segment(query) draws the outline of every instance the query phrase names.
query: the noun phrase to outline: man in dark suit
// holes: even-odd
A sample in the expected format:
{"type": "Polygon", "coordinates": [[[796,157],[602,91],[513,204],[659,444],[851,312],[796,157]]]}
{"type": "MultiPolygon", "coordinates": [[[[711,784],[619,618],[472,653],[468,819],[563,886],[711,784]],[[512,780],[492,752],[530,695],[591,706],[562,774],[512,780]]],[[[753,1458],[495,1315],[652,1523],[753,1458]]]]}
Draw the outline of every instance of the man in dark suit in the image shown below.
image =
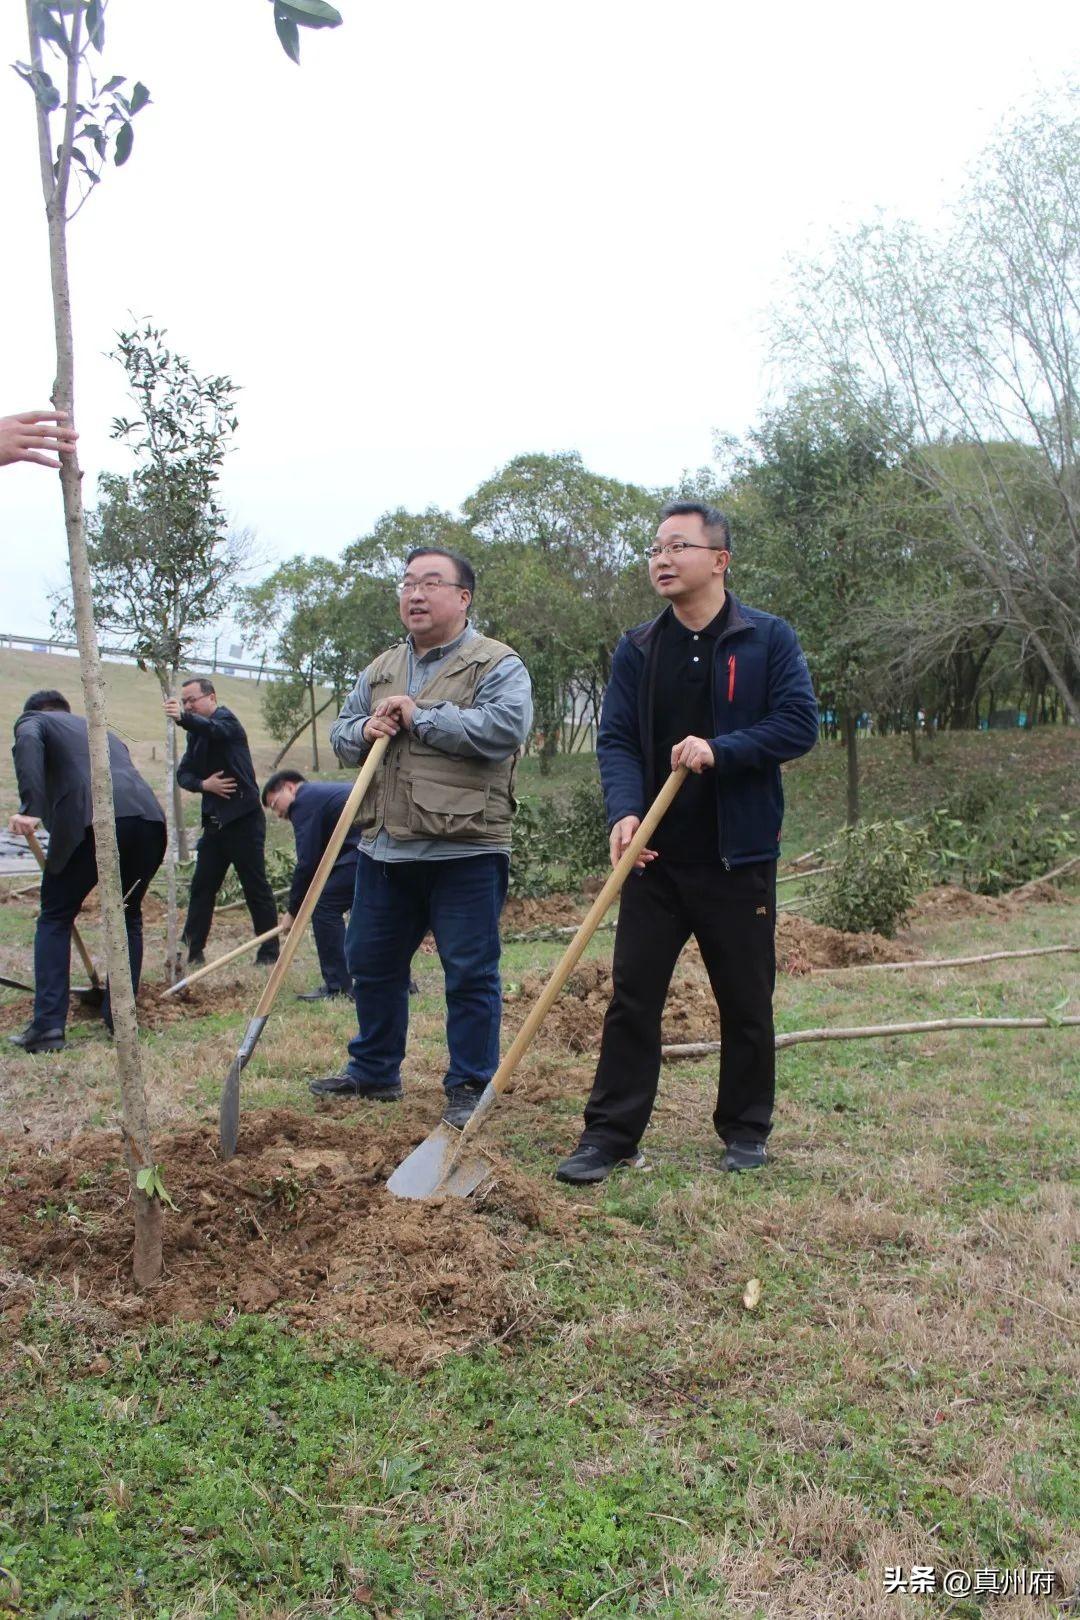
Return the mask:
{"type": "MultiPolygon", "coordinates": [[[[33,1022],[11,1042],[34,1054],[63,1048],[69,992],[71,930],[82,905],[98,880],[93,822],[87,721],[71,714],[67,700],[55,689],[32,693],[15,725],[14,760],[20,796],[20,812],[9,820],[11,832],[24,836],[44,823],[50,835],[34,944],[35,990],[33,1022]]],[[[165,817],[151,789],[136,771],[126,746],[110,731],[108,737],[125,919],[133,985],[137,991],[141,970],[143,941],[141,908],[144,895],[165,854],[165,817]]],[[[108,996],[101,1013],[111,1028],[108,996]]]]}
{"type": "MultiPolygon", "coordinates": [[[[282,925],[290,927],[326,849],[348,797],[351,784],[311,782],[296,770],[281,770],[270,777],[262,790],[262,801],[279,819],[290,821],[296,844],[297,860],[282,925]]],[[[355,886],[359,829],[353,826],[348,834],[312,913],[311,924],[324,983],[318,989],[299,994],[298,1000],[312,1001],[351,995],[352,986],[345,959],[345,918],[351,908],[355,886]]]]}
{"type": "MultiPolygon", "coordinates": [[[[187,732],[187,746],[176,772],[179,785],[188,792],[201,793],[203,834],[199,841],[184,933],[190,967],[203,963],[205,944],[211,927],[215,898],[231,864],[236,870],[257,936],[277,926],[277,908],[265,869],[265,818],[246,734],[237,716],[218,701],[212,681],[197,676],[182,683],[181,700],[165,700],[165,712],[187,732]]],[[[255,959],[261,963],[275,962],[280,951],[276,938],[261,946],[255,959]]]]}

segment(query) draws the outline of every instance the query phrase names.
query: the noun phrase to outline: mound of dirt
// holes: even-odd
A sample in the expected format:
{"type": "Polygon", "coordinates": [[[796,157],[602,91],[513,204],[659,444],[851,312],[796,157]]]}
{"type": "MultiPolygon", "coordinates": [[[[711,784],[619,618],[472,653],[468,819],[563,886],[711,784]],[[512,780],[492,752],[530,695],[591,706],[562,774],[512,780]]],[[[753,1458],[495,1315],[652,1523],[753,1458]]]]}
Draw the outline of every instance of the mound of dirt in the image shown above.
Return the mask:
{"type": "Polygon", "coordinates": [[[911,917],[929,921],[944,921],[956,918],[979,917],[1003,917],[1009,915],[1009,905],[1005,898],[978,894],[954,884],[944,884],[924,891],[915,898],[911,917]]]}
{"type": "Polygon", "coordinates": [[[776,940],[778,972],[795,975],[802,974],[814,968],[846,966],[859,963],[913,959],[916,953],[910,948],[876,933],[846,933],[788,913],[778,917],[776,940]]]}
{"type": "MultiPolygon", "coordinates": [[[[557,1046],[572,1054],[594,1053],[598,1048],[603,1017],[612,993],[611,966],[605,962],[587,961],[578,963],[536,1037],[545,1044],[557,1046]]],[[[673,979],[662,1020],[664,1041],[710,1040],[719,1038],[718,1015],[711,991],[695,952],[687,960],[687,971],[673,979]]],[[[506,998],[504,1023],[509,1030],[518,1029],[548,981],[541,975],[526,976],[518,992],[506,998]]]]}
{"type": "Polygon", "coordinates": [[[501,917],[501,928],[505,933],[526,932],[536,929],[578,925],[587,909],[578,896],[557,893],[535,898],[510,897],[506,902],[501,917]]]}
{"type": "Polygon", "coordinates": [[[124,1322],[221,1319],[233,1312],[275,1311],[299,1327],[338,1331],[402,1368],[425,1368],[450,1353],[506,1334],[515,1319],[507,1277],[537,1227],[573,1234],[577,1224],[556,1195],[497,1163],[494,1182],[479,1202],[448,1198],[423,1203],[401,1200],[386,1192],[384,1180],[424,1133],[406,1122],[386,1133],[351,1118],[313,1118],[282,1109],[244,1114],[239,1157],[223,1165],[216,1155],[216,1133],[204,1125],[178,1131],[156,1142],[175,1212],[166,1212],[164,1279],[143,1295],[130,1291],[132,1223],[118,1137],[98,1132],[75,1138],[67,1149],[46,1158],[10,1141],[5,1147],[8,1169],[0,1212],[0,1244],[23,1275],[77,1282],[79,1295],[124,1322]]]}

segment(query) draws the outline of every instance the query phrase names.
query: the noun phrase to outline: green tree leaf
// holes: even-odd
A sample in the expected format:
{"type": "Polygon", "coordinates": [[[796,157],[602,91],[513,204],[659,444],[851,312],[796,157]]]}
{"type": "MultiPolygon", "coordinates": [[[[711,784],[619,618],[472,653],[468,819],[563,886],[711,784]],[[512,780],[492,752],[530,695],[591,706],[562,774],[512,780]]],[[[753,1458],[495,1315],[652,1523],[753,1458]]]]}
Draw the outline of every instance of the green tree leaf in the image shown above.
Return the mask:
{"type": "Polygon", "coordinates": [[[142,82],[137,82],[133,89],[130,101],[129,111],[132,116],[148,104],[151,98],[148,88],[142,82]]]}
{"type": "Polygon", "coordinates": [[[115,146],[115,154],[114,159],[116,166],[121,166],[126,162],[130,155],[133,143],[133,125],[126,120],[121,126],[117,134],[115,146]]]}
{"type": "Polygon", "coordinates": [[[48,40],[59,48],[66,57],[69,53],[69,39],[59,19],[54,16],[43,0],[38,0],[33,9],[33,24],[40,37],[44,40],[48,40]]]}
{"type": "Polygon", "coordinates": [[[86,13],[86,24],[87,32],[90,43],[99,53],[103,50],[105,37],[104,24],[104,7],[103,0],[90,0],[86,13]]]}
{"type": "Polygon", "coordinates": [[[318,28],[339,26],[342,22],[341,14],[324,0],[278,0],[277,11],[283,13],[301,26],[318,28]]]}
{"type": "Polygon", "coordinates": [[[286,15],[282,8],[275,7],[275,27],[280,41],[286,53],[297,65],[300,61],[299,46],[299,30],[296,22],[286,15]]]}

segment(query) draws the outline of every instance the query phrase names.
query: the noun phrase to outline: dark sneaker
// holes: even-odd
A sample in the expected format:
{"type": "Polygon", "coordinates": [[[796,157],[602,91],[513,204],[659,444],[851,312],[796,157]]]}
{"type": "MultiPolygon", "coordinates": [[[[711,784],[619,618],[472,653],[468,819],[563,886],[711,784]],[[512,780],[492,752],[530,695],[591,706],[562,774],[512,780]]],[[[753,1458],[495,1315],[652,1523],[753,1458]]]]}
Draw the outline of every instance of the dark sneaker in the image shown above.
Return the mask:
{"type": "Polygon", "coordinates": [[[725,1171],[738,1172],[763,1168],[767,1161],[767,1154],[764,1142],[753,1140],[727,1142],[720,1168],[725,1171]]]}
{"type": "Polygon", "coordinates": [[[265,953],[260,950],[257,954],[255,960],[256,965],[273,965],[279,960],[279,952],[276,950],[271,953],[265,953]]]}
{"type": "Polygon", "coordinates": [[[626,1166],[637,1166],[642,1162],[641,1157],[636,1151],[628,1155],[619,1155],[593,1145],[586,1144],[578,1147],[575,1152],[559,1164],[555,1172],[557,1180],[574,1185],[597,1183],[606,1179],[615,1169],[626,1166]]]}
{"type": "Polygon", "coordinates": [[[22,1032],[9,1036],[9,1043],[31,1054],[59,1051],[65,1048],[65,1030],[59,1027],[43,1029],[31,1022],[22,1032]]]}
{"type": "Polygon", "coordinates": [[[441,1122],[462,1129],[475,1110],[486,1087],[486,1083],[474,1082],[464,1082],[448,1091],[441,1122]]]}
{"type": "Polygon", "coordinates": [[[297,993],[295,1000],[306,1002],[316,1002],[329,999],[341,999],[349,995],[349,992],[343,989],[338,990],[332,989],[324,984],[315,990],[307,992],[297,993]]]}
{"type": "Polygon", "coordinates": [[[337,1075],[314,1080],[309,1085],[310,1092],[316,1096],[331,1097],[349,1097],[382,1102],[394,1102],[402,1100],[403,1090],[400,1084],[388,1086],[369,1085],[358,1080],[346,1070],[337,1075]]]}
{"type": "Polygon", "coordinates": [[[190,951],[187,958],[187,965],[190,970],[205,965],[206,959],[203,950],[190,951]]]}

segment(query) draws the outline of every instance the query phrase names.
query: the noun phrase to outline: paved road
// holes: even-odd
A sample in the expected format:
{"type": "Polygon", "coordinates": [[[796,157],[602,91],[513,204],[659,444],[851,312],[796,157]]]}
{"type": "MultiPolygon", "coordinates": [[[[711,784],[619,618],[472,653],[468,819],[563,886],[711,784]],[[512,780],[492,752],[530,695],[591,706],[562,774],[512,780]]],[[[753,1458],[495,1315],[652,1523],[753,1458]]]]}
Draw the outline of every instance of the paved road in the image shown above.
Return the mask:
{"type": "MultiPolygon", "coordinates": [[[[27,883],[33,882],[39,871],[35,858],[24,839],[13,835],[5,829],[0,829],[0,876],[24,875],[27,883]]],[[[37,835],[43,849],[47,852],[48,846],[48,833],[40,827],[37,835]]]]}

